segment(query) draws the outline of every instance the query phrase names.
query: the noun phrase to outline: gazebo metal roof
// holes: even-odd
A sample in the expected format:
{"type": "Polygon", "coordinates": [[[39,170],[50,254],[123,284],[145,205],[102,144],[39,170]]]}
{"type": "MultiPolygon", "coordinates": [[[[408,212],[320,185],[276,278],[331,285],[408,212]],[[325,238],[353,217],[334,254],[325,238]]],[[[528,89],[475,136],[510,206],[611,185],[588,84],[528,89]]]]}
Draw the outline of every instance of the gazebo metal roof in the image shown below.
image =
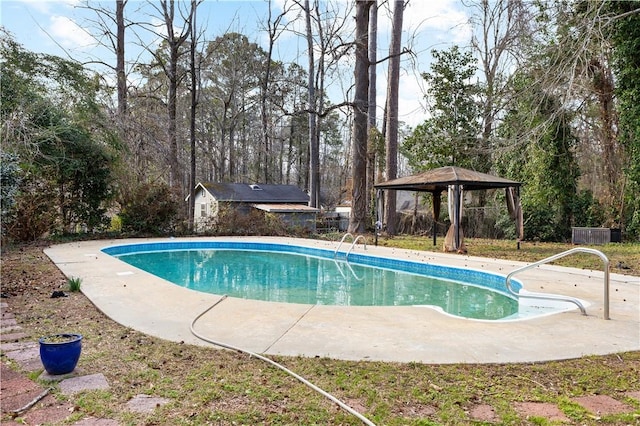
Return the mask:
{"type": "Polygon", "coordinates": [[[446,191],[450,185],[462,185],[465,190],[478,190],[496,188],[519,187],[521,183],[507,179],[454,166],[447,166],[405,177],[398,178],[373,185],[380,189],[388,189],[431,192],[436,193],[446,191]]]}

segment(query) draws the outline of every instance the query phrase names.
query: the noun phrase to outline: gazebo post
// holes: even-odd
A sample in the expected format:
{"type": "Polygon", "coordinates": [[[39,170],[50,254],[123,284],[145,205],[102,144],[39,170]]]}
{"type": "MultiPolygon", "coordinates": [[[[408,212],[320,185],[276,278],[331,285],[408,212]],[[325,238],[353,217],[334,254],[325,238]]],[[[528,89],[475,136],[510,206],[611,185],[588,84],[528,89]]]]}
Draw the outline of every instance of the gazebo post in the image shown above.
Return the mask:
{"type": "Polygon", "coordinates": [[[437,223],[440,215],[441,197],[441,192],[434,191],[432,192],[433,212],[433,246],[435,247],[437,243],[437,223]]]}
{"type": "Polygon", "coordinates": [[[460,203],[461,205],[460,198],[460,185],[456,184],[454,187],[454,220],[455,224],[454,233],[455,242],[454,249],[459,251],[460,247],[460,203]]]}

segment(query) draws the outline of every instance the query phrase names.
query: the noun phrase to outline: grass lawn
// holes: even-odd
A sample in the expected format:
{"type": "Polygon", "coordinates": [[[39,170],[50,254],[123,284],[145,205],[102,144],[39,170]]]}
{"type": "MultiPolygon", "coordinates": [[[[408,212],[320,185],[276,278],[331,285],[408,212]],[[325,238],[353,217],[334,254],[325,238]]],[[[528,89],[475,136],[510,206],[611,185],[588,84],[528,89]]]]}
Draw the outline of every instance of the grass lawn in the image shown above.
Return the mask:
{"type": "MultiPolygon", "coordinates": [[[[506,259],[527,262],[534,262],[574,248],[589,248],[599,250],[609,258],[612,273],[619,273],[640,276],[640,243],[613,243],[602,245],[579,246],[568,243],[521,242],[518,250],[516,241],[510,240],[497,240],[473,238],[468,238],[464,240],[467,250],[467,255],[499,259],[506,259]]],[[[397,247],[408,249],[431,251],[442,251],[444,239],[438,238],[435,247],[431,236],[420,237],[404,235],[389,237],[382,236],[378,238],[378,245],[397,247]]],[[[602,262],[600,258],[591,254],[577,253],[558,260],[551,264],[584,269],[602,270],[602,262]]],[[[373,236],[369,236],[367,241],[374,241],[373,236]]]]}

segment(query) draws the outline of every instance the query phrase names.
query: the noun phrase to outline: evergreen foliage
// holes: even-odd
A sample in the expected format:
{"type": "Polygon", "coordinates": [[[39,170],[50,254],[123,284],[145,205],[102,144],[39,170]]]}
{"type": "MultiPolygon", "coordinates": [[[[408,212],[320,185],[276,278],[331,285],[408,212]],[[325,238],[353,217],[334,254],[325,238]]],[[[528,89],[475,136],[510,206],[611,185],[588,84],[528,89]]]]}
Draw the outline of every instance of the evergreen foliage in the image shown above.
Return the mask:
{"type": "Polygon", "coordinates": [[[430,117],[414,129],[413,133],[404,141],[402,152],[407,156],[412,167],[418,170],[423,170],[452,165],[486,172],[490,165],[484,152],[479,149],[480,113],[476,97],[479,92],[479,86],[471,81],[476,71],[476,62],[471,52],[462,51],[457,45],[448,50],[442,51],[433,50],[434,62],[429,73],[424,73],[423,77],[428,84],[427,102],[430,117]]]}
{"type": "Polygon", "coordinates": [[[18,191],[21,181],[21,171],[17,155],[11,154],[0,150],[0,210],[1,214],[0,219],[0,224],[2,224],[2,235],[5,236],[5,224],[13,220],[16,206],[16,200],[18,195],[18,191]]]}
{"type": "Polygon", "coordinates": [[[571,117],[569,112],[563,110],[557,99],[545,93],[542,88],[536,87],[533,78],[525,76],[514,79],[514,89],[523,95],[514,99],[509,108],[509,112],[499,130],[500,136],[506,140],[518,141],[512,148],[496,158],[496,168],[499,174],[506,175],[524,183],[521,194],[523,204],[525,239],[537,239],[543,241],[550,241],[569,238],[574,221],[574,198],[577,191],[577,181],[579,174],[574,155],[574,150],[577,140],[570,127],[571,117]],[[529,133],[532,128],[540,129],[534,134],[529,133]]]}
{"type": "Polygon", "coordinates": [[[616,95],[618,100],[619,122],[619,139],[626,151],[627,160],[625,170],[627,181],[625,188],[625,210],[624,215],[627,219],[626,231],[630,237],[640,240],[640,181],[640,5],[635,1],[617,1],[606,4],[613,15],[611,35],[613,46],[613,64],[616,77],[616,95]]]}
{"type": "Polygon", "coordinates": [[[0,69],[2,75],[1,114],[3,149],[20,158],[24,178],[14,192],[17,215],[2,226],[10,230],[10,236],[19,239],[35,239],[48,232],[99,231],[107,224],[106,211],[112,192],[112,172],[115,158],[108,143],[109,139],[96,98],[97,88],[93,80],[79,64],[56,57],[28,52],[6,34],[2,34],[0,49],[3,58],[0,69]]]}

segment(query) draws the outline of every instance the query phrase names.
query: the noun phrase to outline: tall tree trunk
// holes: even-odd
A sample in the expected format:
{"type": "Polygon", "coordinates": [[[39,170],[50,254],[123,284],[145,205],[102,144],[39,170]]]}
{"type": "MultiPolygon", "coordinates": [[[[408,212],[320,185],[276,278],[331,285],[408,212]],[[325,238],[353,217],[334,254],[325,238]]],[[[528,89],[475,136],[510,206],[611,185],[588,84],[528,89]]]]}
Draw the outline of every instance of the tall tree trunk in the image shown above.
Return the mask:
{"type": "Polygon", "coordinates": [[[377,80],[377,16],[378,14],[377,1],[374,1],[370,9],[369,36],[369,87],[368,124],[367,133],[368,137],[367,176],[366,174],[367,183],[366,185],[367,199],[371,203],[366,209],[373,212],[372,204],[375,204],[374,195],[375,174],[377,149],[376,110],[377,106],[376,102],[377,92],[376,84],[377,80]]]}
{"type": "MultiPolygon", "coordinates": [[[[271,183],[276,178],[278,182],[282,182],[282,161],[276,162],[272,157],[272,151],[274,143],[273,129],[270,129],[268,105],[267,101],[270,95],[269,91],[271,82],[273,49],[280,33],[279,26],[288,11],[288,8],[283,9],[282,13],[272,20],[272,0],[267,0],[268,5],[267,28],[269,38],[265,61],[263,80],[261,86],[261,116],[263,137],[262,146],[262,151],[260,155],[264,157],[264,183],[271,183]]],[[[282,148],[278,155],[282,158],[282,148]]]]}
{"type": "Polygon", "coordinates": [[[309,0],[305,0],[304,5],[305,11],[308,52],[308,106],[309,140],[310,171],[309,169],[310,179],[309,184],[310,200],[309,205],[316,208],[320,205],[318,197],[320,183],[319,156],[319,141],[317,131],[317,120],[315,84],[315,62],[313,50],[314,46],[312,33],[311,20],[311,12],[309,0]]]}
{"type": "Polygon", "coordinates": [[[265,59],[265,66],[262,78],[260,101],[261,111],[262,135],[262,148],[259,154],[260,162],[264,168],[263,173],[264,183],[270,183],[269,150],[270,152],[270,135],[268,122],[267,103],[270,76],[271,72],[271,60],[273,52],[273,48],[275,41],[275,24],[272,32],[271,23],[272,13],[271,0],[268,0],[268,17],[267,22],[269,37],[269,42],[267,51],[267,55],[265,59]]]}
{"type": "Polygon", "coordinates": [[[620,185],[623,168],[619,156],[620,150],[617,139],[616,131],[618,124],[614,106],[614,83],[612,73],[606,62],[595,58],[590,61],[589,68],[593,81],[593,91],[595,92],[598,105],[600,125],[599,137],[601,144],[602,158],[605,186],[605,202],[607,218],[606,226],[618,226],[623,214],[621,207],[624,188],[620,185]]]}
{"type": "Polygon", "coordinates": [[[118,109],[118,114],[122,124],[124,122],[127,109],[127,85],[125,69],[125,33],[124,10],[127,0],[116,0],[116,23],[117,27],[116,44],[116,63],[117,85],[118,109]]]}
{"type": "MultiPolygon", "coordinates": [[[[386,130],[386,176],[389,180],[397,178],[397,156],[398,134],[398,118],[400,58],[402,28],[403,20],[403,0],[395,0],[390,51],[389,72],[389,78],[387,96],[387,101],[388,107],[387,118],[388,122],[386,130]]],[[[388,190],[386,194],[385,210],[387,233],[394,236],[396,232],[396,191],[388,190]]]]}
{"type": "Polygon", "coordinates": [[[366,184],[367,146],[367,127],[368,93],[369,79],[368,72],[369,68],[368,47],[369,10],[374,1],[370,0],[356,0],[355,69],[354,113],[353,124],[353,133],[352,196],[352,208],[349,225],[349,233],[364,233],[366,229],[367,203],[366,184]]]}
{"type": "Polygon", "coordinates": [[[164,15],[164,19],[167,32],[167,41],[169,48],[169,53],[170,57],[168,67],[164,69],[169,81],[168,96],[168,128],[167,128],[169,148],[169,166],[170,170],[169,183],[171,187],[182,189],[183,181],[183,174],[179,163],[177,137],[177,90],[179,77],[178,72],[179,49],[186,40],[190,33],[190,29],[177,36],[175,34],[174,28],[175,6],[175,0],[162,0],[160,4],[164,15]]]}
{"type": "Polygon", "coordinates": [[[197,4],[196,0],[191,0],[191,40],[190,53],[191,101],[190,132],[190,168],[189,191],[189,212],[188,210],[189,229],[194,232],[195,226],[195,196],[196,174],[196,118],[198,98],[197,95],[197,77],[196,54],[197,43],[196,24],[196,14],[197,4]]]}

